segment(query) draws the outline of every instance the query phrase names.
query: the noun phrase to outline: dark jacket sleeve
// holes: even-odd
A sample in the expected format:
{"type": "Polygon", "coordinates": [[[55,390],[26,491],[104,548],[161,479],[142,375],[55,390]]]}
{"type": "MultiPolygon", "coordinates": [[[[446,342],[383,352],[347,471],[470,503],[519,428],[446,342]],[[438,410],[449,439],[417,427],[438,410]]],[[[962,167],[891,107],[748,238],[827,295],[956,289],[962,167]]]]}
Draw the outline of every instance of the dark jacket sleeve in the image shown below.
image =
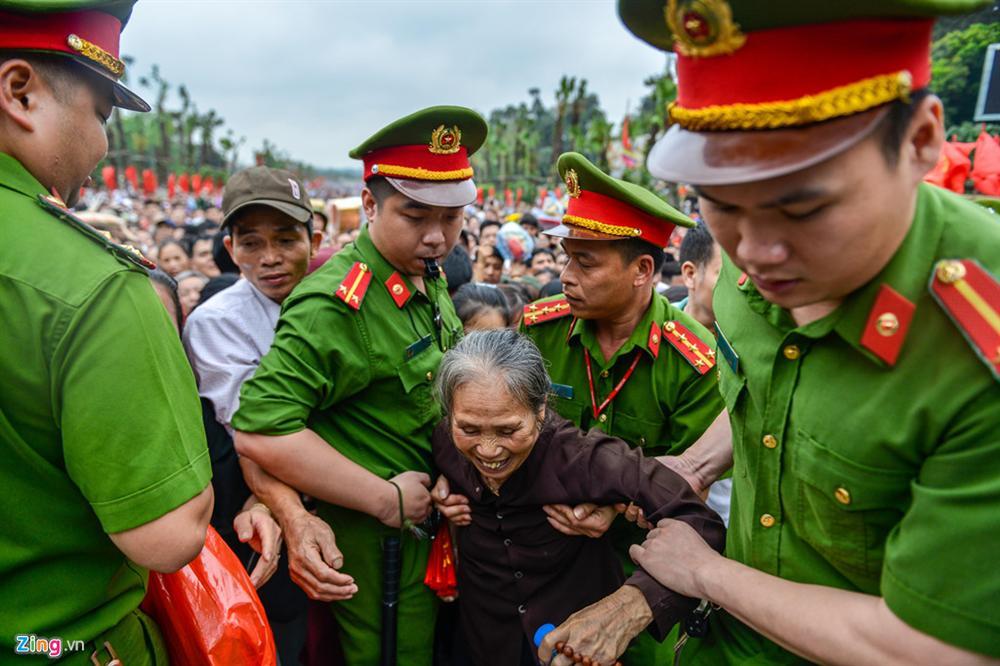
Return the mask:
{"type": "MultiPolygon", "coordinates": [[[[725,542],[725,529],[720,517],[698,497],[684,479],[653,458],[645,458],[640,449],[632,449],[623,441],[595,431],[584,433],[567,422],[558,425],[553,437],[568,453],[567,470],[564,481],[571,494],[599,504],[633,502],[642,508],[649,521],[653,523],[666,517],[689,523],[717,552],[722,552],[725,542]]],[[[665,588],[640,568],[624,583],[639,588],[653,613],[654,620],[649,630],[657,640],[663,640],[673,626],[695,608],[698,602],[665,588]]]]}

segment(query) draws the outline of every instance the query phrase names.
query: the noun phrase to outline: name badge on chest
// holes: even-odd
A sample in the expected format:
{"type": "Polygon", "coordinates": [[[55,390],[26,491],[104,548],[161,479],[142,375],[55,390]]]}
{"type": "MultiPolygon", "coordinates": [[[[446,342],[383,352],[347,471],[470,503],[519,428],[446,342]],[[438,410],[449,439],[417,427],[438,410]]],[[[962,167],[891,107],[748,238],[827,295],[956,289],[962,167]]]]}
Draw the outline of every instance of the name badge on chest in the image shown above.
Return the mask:
{"type": "Polygon", "coordinates": [[[558,397],[565,399],[572,399],[574,396],[574,391],[571,385],[552,383],[550,391],[558,397]]]}

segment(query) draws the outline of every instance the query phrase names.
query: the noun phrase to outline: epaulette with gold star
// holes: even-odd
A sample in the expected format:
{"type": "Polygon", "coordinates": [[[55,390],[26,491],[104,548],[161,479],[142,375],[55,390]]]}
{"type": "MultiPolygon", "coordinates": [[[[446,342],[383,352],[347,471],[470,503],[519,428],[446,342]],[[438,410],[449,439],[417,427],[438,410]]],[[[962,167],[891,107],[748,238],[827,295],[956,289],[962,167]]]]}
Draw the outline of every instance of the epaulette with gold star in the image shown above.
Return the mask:
{"type": "Polygon", "coordinates": [[[943,260],[937,263],[929,285],[931,294],[952,320],[996,379],[1000,380],[1000,282],[973,259],[958,260],[943,260]]]}
{"type": "Polygon", "coordinates": [[[139,268],[147,272],[156,268],[156,264],[142,255],[140,251],[131,246],[121,245],[115,242],[109,232],[102,232],[72,214],[61,200],[53,196],[38,195],[37,201],[41,207],[62,221],[66,223],[106,250],[122,263],[139,268]]]}
{"type": "Polygon", "coordinates": [[[549,301],[535,302],[525,306],[523,319],[525,326],[531,326],[567,316],[571,313],[568,301],[564,297],[549,301]]]}
{"type": "Polygon", "coordinates": [[[359,310],[363,301],[372,277],[372,273],[368,265],[362,262],[355,262],[334,294],[354,310],[359,310]]]}
{"type": "Polygon", "coordinates": [[[704,375],[715,366],[715,354],[711,347],[676,319],[664,323],[662,330],[664,339],[670,343],[692,366],[699,374],[704,375]]]}

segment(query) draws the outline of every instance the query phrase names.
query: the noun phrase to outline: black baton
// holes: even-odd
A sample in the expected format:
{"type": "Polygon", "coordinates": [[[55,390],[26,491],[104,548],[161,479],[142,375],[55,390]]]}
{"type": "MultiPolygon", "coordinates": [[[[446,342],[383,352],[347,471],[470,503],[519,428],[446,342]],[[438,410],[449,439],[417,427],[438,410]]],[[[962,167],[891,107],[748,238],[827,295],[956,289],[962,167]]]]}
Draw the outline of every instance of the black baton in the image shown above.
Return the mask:
{"type": "Polygon", "coordinates": [[[398,605],[400,589],[401,561],[401,545],[400,536],[387,536],[383,542],[383,578],[382,623],[381,666],[396,666],[398,605]]]}

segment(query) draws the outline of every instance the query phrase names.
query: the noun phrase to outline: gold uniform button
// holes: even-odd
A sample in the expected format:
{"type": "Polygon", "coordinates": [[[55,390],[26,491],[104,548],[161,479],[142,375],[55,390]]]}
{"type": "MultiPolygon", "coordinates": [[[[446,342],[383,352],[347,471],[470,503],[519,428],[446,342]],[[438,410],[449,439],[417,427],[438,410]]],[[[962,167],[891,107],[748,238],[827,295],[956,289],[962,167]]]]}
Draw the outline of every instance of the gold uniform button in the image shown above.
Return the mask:
{"type": "Polygon", "coordinates": [[[783,348],[783,353],[786,359],[794,361],[798,359],[801,354],[800,348],[796,345],[789,345],[783,348]]]}
{"type": "Polygon", "coordinates": [[[640,437],[638,441],[640,447],[645,446],[646,442],[646,438],[644,437],[640,437]]]}
{"type": "Polygon", "coordinates": [[[426,375],[426,379],[429,381],[432,381],[433,379],[433,372],[428,371],[426,375]]]}
{"type": "Polygon", "coordinates": [[[606,378],[609,376],[609,372],[606,370],[605,370],[601,372],[600,375],[602,378],[606,378]]]}
{"type": "Polygon", "coordinates": [[[605,423],[607,420],[607,415],[605,414],[601,414],[598,419],[601,423],[605,423]]]}
{"type": "Polygon", "coordinates": [[[773,449],[777,447],[778,443],[776,438],[772,434],[768,434],[763,437],[762,442],[765,447],[769,449],[773,449]]]}
{"type": "Polygon", "coordinates": [[[774,517],[770,514],[764,513],[760,518],[760,524],[766,528],[770,528],[774,525],[776,521],[774,517]]]}
{"type": "Polygon", "coordinates": [[[850,493],[847,489],[842,487],[838,487],[834,493],[836,500],[842,504],[847,505],[851,504],[851,497],[850,493]]]}

